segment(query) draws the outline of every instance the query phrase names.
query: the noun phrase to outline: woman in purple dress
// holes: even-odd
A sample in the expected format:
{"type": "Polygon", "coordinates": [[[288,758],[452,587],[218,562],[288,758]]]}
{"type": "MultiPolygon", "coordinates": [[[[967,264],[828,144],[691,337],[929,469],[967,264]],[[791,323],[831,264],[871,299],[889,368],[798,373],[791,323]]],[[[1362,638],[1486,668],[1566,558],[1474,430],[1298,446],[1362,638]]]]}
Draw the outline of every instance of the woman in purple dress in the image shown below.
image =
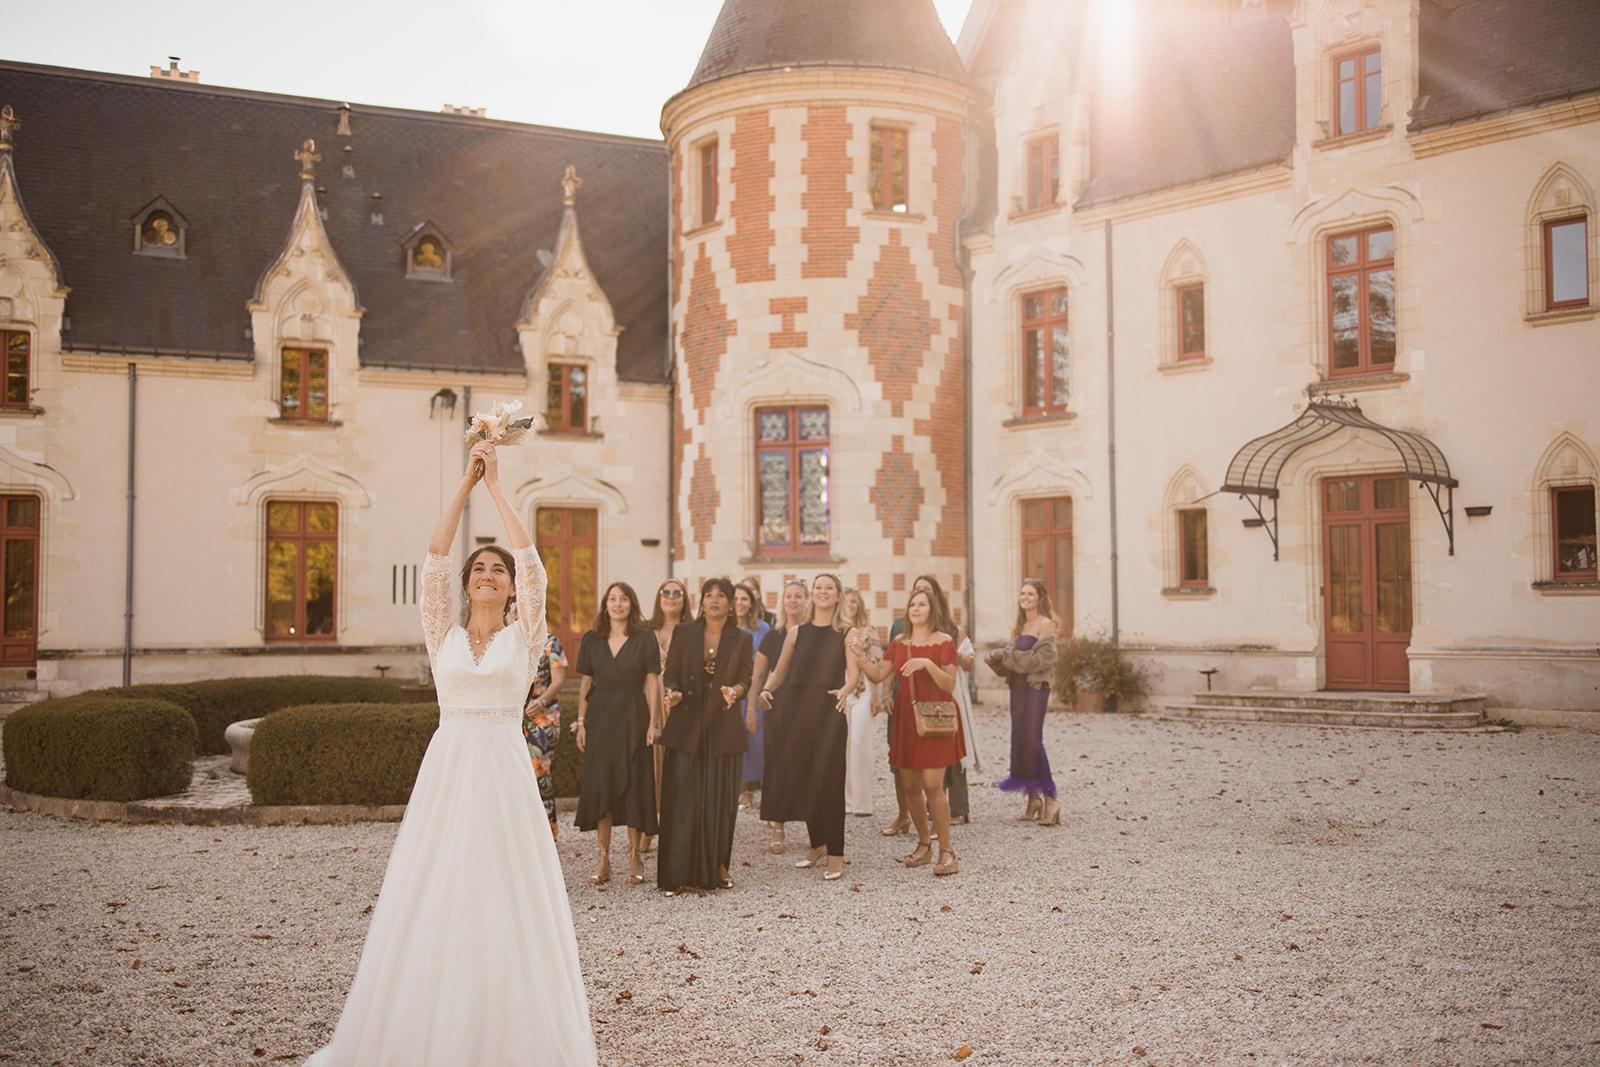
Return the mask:
{"type": "Polygon", "coordinates": [[[1043,726],[1049,703],[1051,678],[1056,656],[1056,624],[1048,592],[1042,581],[1026,578],[1019,593],[1018,611],[1010,643],[985,655],[987,664],[1009,683],[1012,724],[1010,774],[996,785],[1003,791],[1026,793],[1027,805],[1021,821],[1039,820],[1040,825],[1060,825],[1060,813],[1056,789],[1043,740],[1043,726]]]}

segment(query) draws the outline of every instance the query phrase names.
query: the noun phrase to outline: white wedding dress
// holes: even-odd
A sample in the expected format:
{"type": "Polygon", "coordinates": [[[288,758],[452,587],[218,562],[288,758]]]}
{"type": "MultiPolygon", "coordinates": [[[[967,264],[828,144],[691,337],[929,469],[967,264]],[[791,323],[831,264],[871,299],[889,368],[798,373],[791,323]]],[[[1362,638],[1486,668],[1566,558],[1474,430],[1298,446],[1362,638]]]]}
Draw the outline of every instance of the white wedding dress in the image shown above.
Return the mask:
{"type": "Polygon", "coordinates": [[[423,566],[422,626],[440,700],[440,723],[421,764],[392,852],[355,977],[331,1043],[312,1057],[306,1067],[500,1067],[504,1065],[593,1065],[596,1054],[570,909],[558,857],[521,731],[522,708],[544,640],[545,571],[534,548],[516,552],[516,619],[493,637],[480,662],[473,661],[465,628],[452,622],[455,578],[450,558],[429,554],[423,566]]]}

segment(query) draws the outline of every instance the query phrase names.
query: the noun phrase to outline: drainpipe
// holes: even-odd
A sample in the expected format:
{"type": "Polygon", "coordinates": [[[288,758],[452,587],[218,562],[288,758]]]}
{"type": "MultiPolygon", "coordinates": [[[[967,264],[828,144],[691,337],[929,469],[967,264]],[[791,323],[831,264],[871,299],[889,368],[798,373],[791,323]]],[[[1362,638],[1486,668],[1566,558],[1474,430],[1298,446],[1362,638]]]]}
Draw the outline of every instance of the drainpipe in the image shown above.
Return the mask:
{"type": "MultiPolygon", "coordinates": [[[[470,532],[471,496],[470,492],[463,506],[460,526],[461,558],[464,559],[471,549],[470,532]]],[[[470,385],[463,385],[463,431],[470,429],[472,416],[472,390],[470,385]]],[[[463,441],[462,465],[464,469],[472,447],[463,441]]]]}
{"type": "Polygon", "coordinates": [[[130,361],[127,365],[128,386],[126,508],[124,643],[122,661],[122,686],[127,687],[131,685],[133,645],[135,534],[135,458],[137,411],[137,365],[130,361]]]}
{"type": "Polygon", "coordinates": [[[668,330],[663,357],[668,380],[669,417],[667,426],[668,440],[667,445],[668,469],[666,481],[667,506],[665,512],[666,520],[667,578],[675,577],[675,561],[677,524],[674,520],[679,458],[676,453],[676,427],[678,418],[676,378],[673,339],[674,332],[673,313],[675,297],[672,267],[674,250],[671,246],[675,220],[672,213],[672,184],[678,180],[678,175],[670,170],[673,149],[668,145],[669,181],[666,190],[667,231],[669,235],[666,269],[668,304],[668,330]]]}
{"type": "MultiPolygon", "coordinates": [[[[954,236],[956,257],[962,280],[963,296],[962,310],[964,377],[964,484],[966,488],[964,506],[966,579],[963,591],[963,604],[968,636],[976,649],[978,643],[975,631],[975,580],[976,552],[975,548],[974,467],[973,455],[974,437],[973,426],[975,411],[973,394],[972,281],[974,274],[962,237],[968,223],[977,210],[977,198],[969,191],[967,211],[957,226],[954,236]]],[[[969,111],[967,129],[971,142],[979,146],[980,151],[987,149],[981,137],[973,134],[977,125],[969,111]]],[[[976,703],[978,692],[976,663],[973,671],[968,672],[969,697],[976,703]]]]}
{"type": "Polygon", "coordinates": [[[1110,538],[1111,641],[1114,647],[1120,642],[1119,592],[1119,565],[1117,511],[1115,371],[1115,355],[1113,241],[1113,224],[1108,218],[1105,229],[1106,326],[1108,471],[1110,538]]]}

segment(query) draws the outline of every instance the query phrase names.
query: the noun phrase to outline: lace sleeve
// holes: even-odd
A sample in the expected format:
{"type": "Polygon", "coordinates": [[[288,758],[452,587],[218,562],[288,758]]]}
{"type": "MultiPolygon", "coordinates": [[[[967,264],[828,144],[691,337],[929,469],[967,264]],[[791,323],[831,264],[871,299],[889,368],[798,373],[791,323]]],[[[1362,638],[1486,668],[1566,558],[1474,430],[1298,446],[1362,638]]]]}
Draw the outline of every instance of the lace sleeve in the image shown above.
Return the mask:
{"type": "Polygon", "coordinates": [[[427,553],[423,562],[421,574],[422,592],[420,606],[425,645],[431,663],[443,641],[452,624],[451,595],[453,568],[451,557],[427,553]]]}
{"type": "Polygon", "coordinates": [[[547,574],[536,547],[531,546],[514,552],[516,567],[516,606],[519,624],[527,641],[532,664],[536,668],[539,657],[543,654],[548,634],[545,615],[546,606],[547,574]]]}

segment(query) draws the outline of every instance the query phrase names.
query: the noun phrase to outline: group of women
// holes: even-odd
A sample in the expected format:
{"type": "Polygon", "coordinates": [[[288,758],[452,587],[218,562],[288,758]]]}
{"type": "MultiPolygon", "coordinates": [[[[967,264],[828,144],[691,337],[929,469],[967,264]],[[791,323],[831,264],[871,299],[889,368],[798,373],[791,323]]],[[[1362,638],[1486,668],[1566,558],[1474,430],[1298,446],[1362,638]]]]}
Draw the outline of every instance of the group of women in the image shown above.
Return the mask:
{"type": "MultiPolygon", "coordinates": [[[[773,616],[766,612],[758,579],[708,578],[699,589],[697,614],[684,582],[670,578],[658,587],[648,618],[632,586],[616,581],[607,588],[592,628],[582,635],[576,666],[581,685],[574,731],[585,758],[575,827],[597,833],[598,858],[590,885],[612,881],[612,829],[626,827],[628,884],[644,882],[643,855],[657,849],[656,884],[666,894],[732,888],[731,857],[738,810],[757,811],[770,830],[769,852],[786,851],[785,823],[805,823],[808,849],[795,868],[822,868],[824,881],[843,877],[847,813],[869,817],[873,810],[875,716],[887,713],[888,755],[899,811],[882,836],[916,833],[916,845],[901,863],[946,877],[961,871],[950,825],[969,821],[966,764],[982,770],[968,697],[976,650],[953,618],[944,591],[933,576],[918,576],[885,645],[860,593],[826,572],[810,582],[786,581],[773,616]]],[[[1061,816],[1042,735],[1054,654],[1055,624],[1045,584],[1031,579],[1023,583],[1010,642],[984,656],[989,667],[1010,683],[1013,726],[1010,773],[997,787],[1027,795],[1023,818],[1057,826],[1061,816]]],[[[523,725],[545,798],[553,738],[546,731],[566,663],[553,639],[534,685],[523,725]]]]}

